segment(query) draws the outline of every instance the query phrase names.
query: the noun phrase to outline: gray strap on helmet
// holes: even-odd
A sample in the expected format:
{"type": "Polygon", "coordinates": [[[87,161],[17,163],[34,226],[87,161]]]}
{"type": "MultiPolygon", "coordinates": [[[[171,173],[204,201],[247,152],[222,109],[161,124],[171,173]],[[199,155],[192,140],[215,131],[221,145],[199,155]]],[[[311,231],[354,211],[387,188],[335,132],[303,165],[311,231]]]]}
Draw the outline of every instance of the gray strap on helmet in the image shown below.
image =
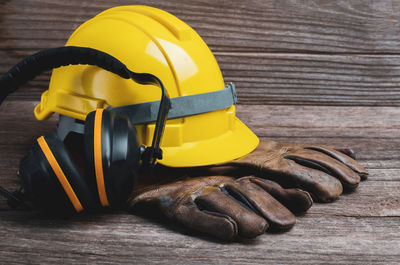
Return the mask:
{"type": "MultiPolygon", "coordinates": [[[[237,99],[235,87],[233,83],[228,83],[223,90],[193,95],[171,98],[170,100],[171,104],[171,108],[168,113],[168,119],[172,119],[195,115],[213,111],[230,107],[231,106],[236,103],[237,99]]],[[[153,101],[144,103],[115,107],[109,107],[108,109],[119,115],[127,116],[133,124],[143,124],[155,122],[157,119],[157,115],[160,101],[153,101]]]]}
{"type": "MultiPolygon", "coordinates": [[[[233,105],[237,102],[237,98],[235,86],[233,83],[227,83],[224,89],[212,92],[205,93],[172,98],[170,98],[171,108],[168,113],[168,119],[172,119],[190,116],[227,108],[233,105]]],[[[160,101],[152,101],[143,103],[136,104],[117,107],[108,107],[108,109],[119,115],[127,116],[130,120],[132,124],[143,124],[156,122],[160,101]]],[[[81,121],[77,121],[73,118],[61,115],[57,131],[59,138],[64,140],[70,131],[83,134],[84,130],[84,125],[81,121]]]]}

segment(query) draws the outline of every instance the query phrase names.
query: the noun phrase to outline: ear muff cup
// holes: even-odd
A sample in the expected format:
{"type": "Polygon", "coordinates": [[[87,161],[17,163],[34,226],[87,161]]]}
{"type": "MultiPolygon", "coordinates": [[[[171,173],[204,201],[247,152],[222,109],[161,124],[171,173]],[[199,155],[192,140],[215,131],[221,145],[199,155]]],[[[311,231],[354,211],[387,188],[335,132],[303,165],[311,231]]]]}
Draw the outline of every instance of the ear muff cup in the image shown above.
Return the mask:
{"type": "Polygon", "coordinates": [[[73,161],[63,143],[58,139],[56,135],[51,134],[38,138],[29,154],[20,161],[19,173],[23,183],[23,187],[30,196],[32,201],[40,208],[47,209],[59,213],[72,213],[92,209],[94,205],[94,201],[93,196],[88,186],[85,182],[78,168],[73,161]]]}
{"type": "Polygon", "coordinates": [[[131,123],[128,118],[117,115],[113,115],[114,117],[112,127],[113,129],[111,139],[111,162],[106,174],[112,178],[114,197],[119,205],[125,203],[134,186],[136,186],[137,179],[139,178],[138,174],[140,163],[140,146],[137,134],[136,129],[131,123]]]}
{"type": "Polygon", "coordinates": [[[102,206],[119,206],[123,204],[132,190],[137,178],[137,173],[139,166],[140,150],[135,127],[131,125],[130,121],[125,117],[113,114],[111,111],[99,109],[88,114],[85,123],[85,135],[84,137],[85,153],[87,164],[86,172],[88,179],[88,183],[95,187],[98,200],[102,206]]]}

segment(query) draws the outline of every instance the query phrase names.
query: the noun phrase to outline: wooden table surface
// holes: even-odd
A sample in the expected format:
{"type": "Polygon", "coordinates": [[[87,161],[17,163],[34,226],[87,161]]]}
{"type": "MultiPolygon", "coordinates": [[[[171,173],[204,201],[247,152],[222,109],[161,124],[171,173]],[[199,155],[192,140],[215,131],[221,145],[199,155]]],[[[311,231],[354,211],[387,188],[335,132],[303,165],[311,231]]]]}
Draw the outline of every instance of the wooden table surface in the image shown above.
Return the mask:
{"type": "MultiPolygon", "coordinates": [[[[0,0],[0,73],[4,73],[22,58],[41,49],[61,46],[78,25],[101,11],[113,6],[128,4],[146,4],[169,11],[188,23],[204,38],[216,56],[226,80],[236,82],[239,97],[238,116],[262,139],[303,143],[329,144],[354,148],[361,164],[368,168],[370,176],[355,192],[343,195],[335,203],[323,204],[315,203],[308,213],[298,218],[296,226],[287,233],[267,233],[254,240],[224,244],[188,234],[186,230],[172,224],[155,222],[124,212],[80,216],[65,220],[57,219],[34,212],[7,210],[4,200],[0,199],[0,264],[70,264],[74,263],[185,264],[275,264],[279,263],[308,264],[400,264],[400,1],[357,0],[352,1],[294,0],[212,1],[208,0],[166,1],[68,0],[0,0]]],[[[0,106],[0,185],[13,189],[19,187],[16,175],[19,159],[27,152],[36,137],[55,130],[57,117],[39,123],[33,116],[33,109],[40,99],[40,95],[48,86],[49,74],[45,74],[24,86],[0,106]]]]}

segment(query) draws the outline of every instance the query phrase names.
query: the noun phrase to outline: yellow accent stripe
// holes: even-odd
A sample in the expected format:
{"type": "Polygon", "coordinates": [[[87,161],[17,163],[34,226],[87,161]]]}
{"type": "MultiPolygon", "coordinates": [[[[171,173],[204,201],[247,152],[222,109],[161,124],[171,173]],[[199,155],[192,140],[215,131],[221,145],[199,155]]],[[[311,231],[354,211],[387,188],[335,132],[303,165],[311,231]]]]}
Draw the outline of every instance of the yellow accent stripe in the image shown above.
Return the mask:
{"type": "Polygon", "coordinates": [[[37,139],[37,141],[52,169],[66,193],[73,206],[77,212],[79,212],[83,210],[83,208],[80,202],[72,188],[66,177],[54,156],[49,147],[46,141],[43,136],[42,136],[37,139]]]}
{"type": "Polygon", "coordinates": [[[96,176],[97,188],[100,200],[102,206],[109,206],[108,198],[107,198],[104,181],[103,168],[102,162],[101,141],[101,129],[102,121],[103,109],[98,109],[95,114],[94,129],[94,154],[95,172],[96,176]]]}

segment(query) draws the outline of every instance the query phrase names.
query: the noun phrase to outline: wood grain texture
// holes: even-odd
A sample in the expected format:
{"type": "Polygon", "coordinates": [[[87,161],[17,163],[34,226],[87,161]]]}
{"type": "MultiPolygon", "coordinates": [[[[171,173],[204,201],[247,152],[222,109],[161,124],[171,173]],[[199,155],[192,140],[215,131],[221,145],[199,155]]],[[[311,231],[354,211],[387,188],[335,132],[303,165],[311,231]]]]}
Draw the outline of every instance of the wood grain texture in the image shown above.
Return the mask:
{"type": "MultiPolygon", "coordinates": [[[[294,106],[238,106],[238,116],[254,131],[264,139],[355,147],[360,162],[371,170],[369,180],[361,183],[355,192],[343,195],[334,203],[314,205],[306,215],[298,217],[297,225],[287,233],[268,233],[253,240],[224,244],[191,234],[185,229],[166,222],[158,222],[122,212],[80,216],[65,220],[56,219],[33,212],[2,210],[0,214],[0,254],[3,262],[16,264],[37,263],[46,264],[60,262],[67,264],[79,263],[158,264],[287,264],[397,264],[400,259],[400,172],[399,109],[394,107],[378,108],[366,107],[294,106]]],[[[31,113],[36,102],[22,101],[7,101],[0,108],[0,113],[8,113],[0,116],[0,183],[11,188],[18,188],[16,173],[18,161],[29,149],[35,137],[54,130],[57,121],[56,117],[44,122],[37,122],[31,113]]],[[[4,199],[0,203],[0,209],[5,209],[4,199]]]]}
{"type": "MultiPolygon", "coordinates": [[[[240,104],[272,104],[317,105],[400,106],[400,55],[328,55],[294,54],[236,53],[215,53],[216,57],[219,62],[225,81],[235,82],[240,104]]],[[[10,96],[11,99],[39,100],[42,92],[48,88],[49,80],[49,75],[42,75],[10,96]]],[[[5,59],[0,64],[0,72],[6,72],[11,65],[19,60],[5,59]]]]}
{"type": "MultiPolygon", "coordinates": [[[[343,195],[338,201],[328,204],[315,204],[306,215],[298,217],[297,225],[287,233],[268,233],[256,239],[224,244],[193,234],[182,228],[168,222],[158,222],[123,212],[113,212],[94,215],[83,215],[64,220],[33,212],[6,210],[5,200],[0,197],[0,264],[74,264],[78,263],[119,264],[400,264],[400,117],[400,0],[354,0],[350,1],[302,0],[240,0],[226,1],[192,0],[149,1],[107,0],[86,1],[78,0],[0,0],[0,75],[23,58],[39,50],[63,45],[71,33],[83,22],[109,7],[128,4],[145,4],[163,9],[179,17],[195,29],[204,39],[216,56],[225,80],[236,82],[239,98],[238,115],[260,138],[299,143],[326,144],[355,149],[358,159],[370,172],[369,180],[361,183],[355,192],[343,195]]],[[[19,188],[17,174],[19,160],[29,151],[34,140],[40,135],[55,131],[57,116],[45,122],[37,122],[33,116],[33,108],[48,85],[49,77],[48,72],[24,86],[0,106],[0,185],[13,189],[19,188]]]]}
{"type": "MultiPolygon", "coordinates": [[[[313,1],[288,0],[282,1],[263,1],[259,0],[247,1],[176,1],[138,1],[134,4],[145,4],[161,8],[174,14],[192,26],[204,39],[216,56],[226,81],[236,81],[239,97],[239,104],[277,104],[399,106],[400,102],[400,56],[400,1],[376,1],[372,0],[334,1],[317,0],[313,1]]],[[[4,0],[0,5],[0,74],[4,73],[13,65],[26,56],[41,49],[63,45],[71,33],[83,22],[103,10],[116,5],[133,4],[129,1],[87,1],[73,0],[69,1],[49,0],[4,0]]],[[[13,99],[39,100],[41,94],[48,86],[49,74],[39,77],[9,97],[13,99]]]]}
{"type": "Polygon", "coordinates": [[[51,0],[2,0],[1,19],[2,41],[0,48],[16,51],[27,49],[41,49],[63,44],[69,35],[79,24],[108,8],[120,5],[143,4],[157,7],[172,13],[190,25],[201,35],[214,51],[299,52],[340,53],[400,53],[400,1],[386,0],[382,1],[366,0],[340,1],[308,0],[249,0],[217,1],[197,0],[181,1],[177,0],[167,1],[149,1],[105,0],[89,1],[71,0],[67,1],[51,0]]]}
{"type": "Polygon", "coordinates": [[[136,216],[120,213],[97,216],[73,218],[69,220],[56,220],[40,216],[18,212],[1,212],[0,226],[7,228],[7,232],[1,229],[0,234],[4,240],[0,241],[0,252],[3,264],[52,264],[60,262],[67,264],[83,263],[116,264],[285,264],[293,263],[298,264],[398,264],[399,256],[398,252],[400,236],[398,229],[399,217],[383,218],[326,217],[314,215],[312,208],[308,215],[298,219],[298,223],[290,232],[281,234],[266,234],[254,240],[225,244],[209,241],[204,238],[194,238],[187,235],[186,231],[171,225],[160,225],[136,216]]]}

